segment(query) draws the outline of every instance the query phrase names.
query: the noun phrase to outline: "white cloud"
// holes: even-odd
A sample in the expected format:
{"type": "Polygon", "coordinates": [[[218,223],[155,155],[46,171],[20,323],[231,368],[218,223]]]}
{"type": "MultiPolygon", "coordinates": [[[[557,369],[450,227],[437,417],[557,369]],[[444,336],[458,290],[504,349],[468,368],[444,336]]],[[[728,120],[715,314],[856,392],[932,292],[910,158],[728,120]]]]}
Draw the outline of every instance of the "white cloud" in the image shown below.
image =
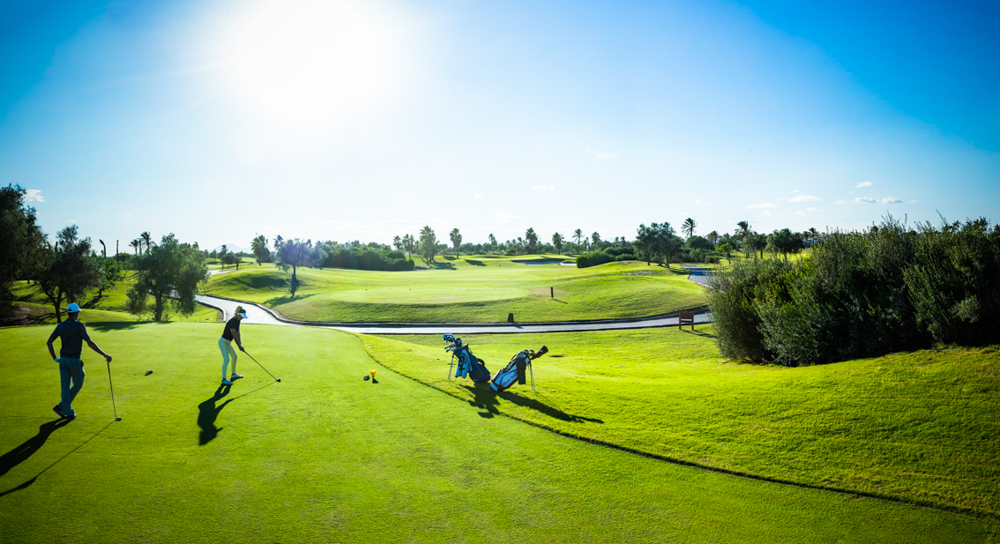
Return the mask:
{"type": "Polygon", "coordinates": [[[794,193],[798,193],[801,191],[797,189],[792,191],[793,195],[794,193]]]}
{"type": "Polygon", "coordinates": [[[67,220],[66,223],[74,223],[78,222],[74,219],[69,219],[71,220],[67,220]]]}
{"type": "Polygon", "coordinates": [[[24,199],[27,202],[35,201],[40,202],[45,202],[41,194],[41,190],[35,189],[27,189],[24,199]]]}
{"type": "Polygon", "coordinates": [[[775,208],[774,204],[768,203],[762,203],[764,204],[760,204],[750,205],[746,206],[745,209],[760,209],[775,208]]]}
{"type": "Polygon", "coordinates": [[[856,185],[856,188],[868,187],[873,185],[873,183],[869,181],[865,181],[856,185]]]}
{"type": "Polygon", "coordinates": [[[820,197],[804,195],[800,195],[790,199],[790,202],[811,202],[823,200],[820,197]]]}
{"type": "Polygon", "coordinates": [[[803,216],[807,215],[806,213],[801,211],[798,211],[794,213],[799,216],[803,216]]]}
{"type": "Polygon", "coordinates": [[[856,202],[873,203],[878,203],[878,200],[872,198],[857,197],[854,201],[856,202]]]}
{"type": "Polygon", "coordinates": [[[918,201],[916,200],[910,200],[909,203],[915,203],[918,201]]]}
{"type": "Polygon", "coordinates": [[[600,154],[596,154],[597,158],[604,160],[608,160],[617,159],[618,155],[606,153],[598,153],[600,154]]]}
{"type": "Polygon", "coordinates": [[[836,203],[834,204],[841,205],[845,205],[847,202],[844,200],[839,200],[834,202],[836,203]]]}
{"type": "Polygon", "coordinates": [[[883,198],[881,202],[884,204],[898,204],[903,202],[902,200],[897,198],[891,197],[885,197],[887,198],[883,198]]]}
{"type": "Polygon", "coordinates": [[[548,185],[541,185],[537,186],[532,186],[530,187],[534,190],[554,190],[554,186],[548,185]]]}

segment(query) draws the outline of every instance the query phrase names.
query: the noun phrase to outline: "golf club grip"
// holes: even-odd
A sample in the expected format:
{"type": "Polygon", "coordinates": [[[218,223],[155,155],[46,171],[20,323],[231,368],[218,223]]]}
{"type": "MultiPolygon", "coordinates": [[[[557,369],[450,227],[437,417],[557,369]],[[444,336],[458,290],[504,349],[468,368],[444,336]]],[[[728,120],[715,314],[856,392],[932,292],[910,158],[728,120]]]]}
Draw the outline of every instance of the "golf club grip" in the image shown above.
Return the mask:
{"type": "Polygon", "coordinates": [[[536,351],[532,358],[536,358],[540,357],[548,352],[548,348],[547,347],[543,345],[538,351],[536,351]]]}

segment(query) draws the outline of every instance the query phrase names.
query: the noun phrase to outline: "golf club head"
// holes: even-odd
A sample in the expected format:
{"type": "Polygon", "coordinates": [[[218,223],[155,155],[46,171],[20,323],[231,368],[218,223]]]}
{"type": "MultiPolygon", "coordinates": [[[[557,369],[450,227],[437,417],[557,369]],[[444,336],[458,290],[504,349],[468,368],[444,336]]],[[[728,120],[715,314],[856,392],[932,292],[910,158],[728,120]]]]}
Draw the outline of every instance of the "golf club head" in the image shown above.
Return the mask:
{"type": "Polygon", "coordinates": [[[280,383],[281,381],[280,377],[279,379],[276,379],[276,381],[280,383]]]}
{"type": "Polygon", "coordinates": [[[122,418],[118,417],[116,417],[115,421],[118,422],[122,421],[122,418]]]}

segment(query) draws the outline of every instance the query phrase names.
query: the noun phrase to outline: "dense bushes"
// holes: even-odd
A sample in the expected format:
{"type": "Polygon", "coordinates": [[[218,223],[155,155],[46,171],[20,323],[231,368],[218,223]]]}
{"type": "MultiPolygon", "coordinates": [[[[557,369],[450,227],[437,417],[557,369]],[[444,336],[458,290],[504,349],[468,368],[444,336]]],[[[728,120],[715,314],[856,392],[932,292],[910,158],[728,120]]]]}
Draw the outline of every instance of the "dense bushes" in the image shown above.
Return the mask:
{"type": "Polygon", "coordinates": [[[576,262],[578,268],[584,268],[615,261],[615,257],[603,251],[597,251],[584,254],[577,257],[576,262]]]}
{"type": "Polygon", "coordinates": [[[990,227],[986,219],[946,225],[939,231],[928,224],[911,231],[892,218],[862,234],[835,233],[814,248],[811,258],[794,263],[776,259],[745,261],[713,275],[708,294],[722,352],[729,358],[786,365],[814,364],[940,343],[979,343],[1000,341],[1000,226],[990,227]]]}
{"type": "Polygon", "coordinates": [[[323,267],[330,267],[354,269],[385,271],[409,271],[414,269],[414,262],[405,258],[404,254],[398,251],[382,252],[361,246],[359,247],[342,247],[329,253],[323,263],[323,267]]]}

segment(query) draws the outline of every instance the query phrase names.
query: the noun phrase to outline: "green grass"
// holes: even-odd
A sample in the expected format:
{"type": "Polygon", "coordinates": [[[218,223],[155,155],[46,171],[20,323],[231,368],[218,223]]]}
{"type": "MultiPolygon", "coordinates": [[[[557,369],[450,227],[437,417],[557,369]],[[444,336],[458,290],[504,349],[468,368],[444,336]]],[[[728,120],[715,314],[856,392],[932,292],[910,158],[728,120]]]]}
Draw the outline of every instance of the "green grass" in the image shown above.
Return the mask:
{"type": "Polygon", "coordinates": [[[94,339],[113,355],[115,397],[122,422],[113,423],[105,365],[87,356],[88,380],[74,405],[81,418],[53,430],[51,408],[57,398],[57,371],[43,350],[49,326],[0,329],[4,355],[0,364],[0,537],[3,543],[146,542],[813,542],[933,543],[998,541],[997,520],[731,476],[660,461],[563,437],[469,404],[414,382],[372,362],[358,338],[329,330],[246,325],[243,332],[248,349],[284,382],[275,385],[254,363],[239,362],[242,379],[224,397],[216,396],[218,378],[217,325],[189,324],[120,324],[93,326],[94,339]],[[369,368],[379,368],[375,385],[359,379],[369,368]]]}
{"type": "MultiPolygon", "coordinates": [[[[78,301],[83,311],[81,320],[86,323],[95,322],[120,322],[150,320],[152,315],[135,316],[127,312],[127,298],[126,293],[133,283],[127,279],[115,285],[114,289],[105,289],[101,298],[96,290],[92,292],[82,301],[78,301]]],[[[29,285],[26,281],[15,282],[13,291],[16,306],[26,309],[36,322],[55,323],[56,319],[53,306],[47,301],[36,285],[29,285]]],[[[183,315],[173,309],[169,302],[163,319],[169,321],[204,322],[217,322],[219,313],[217,310],[198,304],[194,313],[188,316],[183,315]]],[[[149,296],[149,307],[152,308],[153,299],[149,296]]],[[[63,309],[70,303],[64,301],[63,309]]]]}
{"type": "Polygon", "coordinates": [[[1000,425],[998,393],[1000,355],[995,347],[938,352],[904,353],[822,366],[795,368],[735,364],[721,360],[708,325],[693,333],[672,328],[612,332],[466,336],[475,353],[495,372],[517,351],[547,344],[552,354],[536,361],[537,399],[528,386],[518,386],[499,397],[472,388],[470,380],[447,380],[449,357],[443,350],[444,343],[438,336],[364,337],[365,344],[374,358],[393,369],[475,404],[494,414],[504,414],[561,432],[694,464],[785,481],[901,499],[1000,516],[1000,425]]]}
{"type": "Polygon", "coordinates": [[[641,317],[662,314],[704,305],[704,295],[701,287],[686,280],[688,273],[677,264],[667,268],[639,263],[614,263],[583,269],[555,264],[533,265],[513,262],[509,257],[465,256],[451,260],[439,259],[440,268],[407,272],[382,272],[336,269],[298,269],[298,277],[303,284],[293,299],[289,293],[290,274],[274,268],[251,266],[244,270],[212,276],[206,291],[211,294],[262,303],[293,319],[308,321],[362,322],[503,322],[511,312],[519,322],[538,322],[641,317]],[[550,298],[550,288],[554,289],[554,298],[550,298]]]}

